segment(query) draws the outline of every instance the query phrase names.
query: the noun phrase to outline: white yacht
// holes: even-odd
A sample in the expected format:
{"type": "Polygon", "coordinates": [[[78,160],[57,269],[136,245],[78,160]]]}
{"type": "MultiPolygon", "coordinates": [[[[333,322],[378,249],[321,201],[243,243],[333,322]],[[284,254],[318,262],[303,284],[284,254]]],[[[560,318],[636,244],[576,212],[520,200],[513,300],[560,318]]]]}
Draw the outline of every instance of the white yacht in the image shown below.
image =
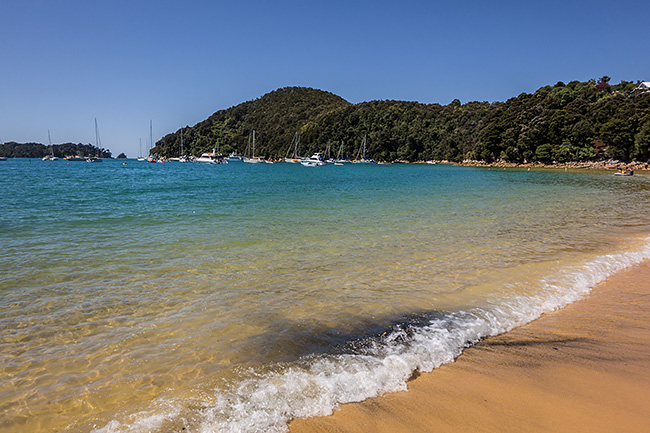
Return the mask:
{"type": "Polygon", "coordinates": [[[199,163],[208,164],[220,164],[227,163],[227,160],[225,160],[221,157],[222,156],[214,151],[210,153],[204,153],[199,157],[195,159],[195,162],[199,163]]]}
{"type": "Polygon", "coordinates": [[[309,167],[326,165],[326,163],[324,160],[323,154],[319,152],[318,152],[316,153],[315,153],[310,157],[301,161],[300,163],[304,166],[309,166],[309,167]]]}
{"type": "Polygon", "coordinates": [[[243,161],[243,159],[242,155],[237,152],[231,152],[227,158],[228,162],[239,162],[243,161]]]}

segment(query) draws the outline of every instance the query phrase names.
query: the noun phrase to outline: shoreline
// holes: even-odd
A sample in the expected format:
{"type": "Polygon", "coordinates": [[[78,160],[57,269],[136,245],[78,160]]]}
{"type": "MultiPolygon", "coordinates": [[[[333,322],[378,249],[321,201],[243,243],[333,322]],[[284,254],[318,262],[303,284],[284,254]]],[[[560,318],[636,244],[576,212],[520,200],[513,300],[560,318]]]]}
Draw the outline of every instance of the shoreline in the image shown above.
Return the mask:
{"type": "Polygon", "coordinates": [[[488,163],[484,161],[470,160],[457,163],[453,163],[445,161],[439,162],[444,163],[452,164],[456,166],[471,167],[502,168],[525,168],[548,169],[576,169],[599,170],[622,170],[645,171],[649,170],[647,163],[643,162],[632,162],[628,163],[620,162],[576,162],[554,163],[528,162],[530,163],[513,163],[502,161],[488,163]]]}
{"type": "Polygon", "coordinates": [[[408,383],[408,391],[388,394],[358,403],[346,404],[329,416],[295,420],[290,424],[290,433],[441,432],[604,432],[621,431],[650,432],[650,296],[650,261],[646,260],[614,275],[598,285],[584,298],[560,310],[545,314],[533,322],[501,335],[488,338],[465,350],[455,361],[416,378],[408,383]]]}

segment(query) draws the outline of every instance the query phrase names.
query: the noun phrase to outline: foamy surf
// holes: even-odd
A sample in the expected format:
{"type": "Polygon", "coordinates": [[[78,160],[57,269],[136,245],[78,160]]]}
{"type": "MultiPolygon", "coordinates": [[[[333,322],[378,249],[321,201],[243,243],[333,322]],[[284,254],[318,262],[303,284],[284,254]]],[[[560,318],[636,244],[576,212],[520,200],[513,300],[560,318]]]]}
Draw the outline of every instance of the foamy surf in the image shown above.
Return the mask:
{"type": "Polygon", "coordinates": [[[170,425],[181,426],[187,433],[212,433],[219,432],[238,433],[287,432],[289,420],[330,414],[341,404],[361,401],[390,392],[405,390],[409,379],[416,372],[428,372],[457,358],[464,349],[484,338],[502,333],[532,321],[544,313],[558,309],[578,300],[590,292],[593,287],[615,273],[650,258],[650,238],[645,238],[639,248],[630,251],[600,256],[583,264],[567,267],[539,281],[539,288],[533,295],[514,295],[489,299],[484,307],[474,307],[464,311],[433,313],[424,321],[406,322],[381,335],[350,343],[341,352],[303,357],[292,363],[273,366],[263,372],[251,369],[242,372],[242,379],[226,388],[215,390],[213,394],[193,402],[191,410],[183,401],[157,401],[150,411],[132,415],[129,422],[112,421],[104,427],[92,430],[97,433],[135,433],[166,430],[170,425]]]}

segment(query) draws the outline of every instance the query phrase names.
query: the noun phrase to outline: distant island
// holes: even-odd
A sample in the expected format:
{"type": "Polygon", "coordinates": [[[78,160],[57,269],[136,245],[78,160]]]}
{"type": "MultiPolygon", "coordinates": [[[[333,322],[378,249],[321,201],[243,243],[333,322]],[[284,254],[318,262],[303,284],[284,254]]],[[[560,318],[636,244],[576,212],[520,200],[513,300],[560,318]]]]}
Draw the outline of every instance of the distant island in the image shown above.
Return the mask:
{"type": "Polygon", "coordinates": [[[47,145],[39,143],[19,143],[11,141],[11,142],[0,143],[0,157],[15,158],[41,158],[52,153],[58,158],[62,158],[70,156],[78,156],[83,157],[98,156],[102,158],[112,158],[112,154],[110,150],[96,147],[90,144],[78,144],[70,143],[47,145]]]}
{"type": "MultiPolygon", "coordinates": [[[[325,151],[329,142],[334,157],[341,149],[345,158],[355,158],[363,138],[367,136],[367,157],[385,161],[407,161],[444,160],[454,162],[470,161],[515,163],[619,160],[625,162],[650,160],[650,83],[623,81],[613,86],[606,75],[598,80],[562,82],[542,87],[532,94],[523,93],[504,102],[468,102],[463,104],[457,99],[446,105],[387,100],[353,104],[330,92],[302,87],[280,88],[261,97],[215,113],[202,122],[182,128],[183,154],[199,155],[218,146],[221,153],[244,152],[252,130],[256,131],[256,155],[272,159],[284,159],[297,132],[300,136],[300,155],[325,151]]],[[[151,151],[161,157],[177,157],[181,151],[181,130],[165,135],[151,151]]]]}

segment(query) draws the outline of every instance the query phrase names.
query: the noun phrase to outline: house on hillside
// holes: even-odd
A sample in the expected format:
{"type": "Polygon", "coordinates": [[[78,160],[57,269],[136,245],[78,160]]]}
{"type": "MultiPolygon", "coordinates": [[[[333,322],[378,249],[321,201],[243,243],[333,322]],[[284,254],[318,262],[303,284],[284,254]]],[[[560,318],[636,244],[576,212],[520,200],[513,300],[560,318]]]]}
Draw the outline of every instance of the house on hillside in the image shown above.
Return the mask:
{"type": "Polygon", "coordinates": [[[642,82],[640,82],[638,86],[638,87],[634,90],[642,93],[650,91],[650,82],[646,81],[642,82]]]}

